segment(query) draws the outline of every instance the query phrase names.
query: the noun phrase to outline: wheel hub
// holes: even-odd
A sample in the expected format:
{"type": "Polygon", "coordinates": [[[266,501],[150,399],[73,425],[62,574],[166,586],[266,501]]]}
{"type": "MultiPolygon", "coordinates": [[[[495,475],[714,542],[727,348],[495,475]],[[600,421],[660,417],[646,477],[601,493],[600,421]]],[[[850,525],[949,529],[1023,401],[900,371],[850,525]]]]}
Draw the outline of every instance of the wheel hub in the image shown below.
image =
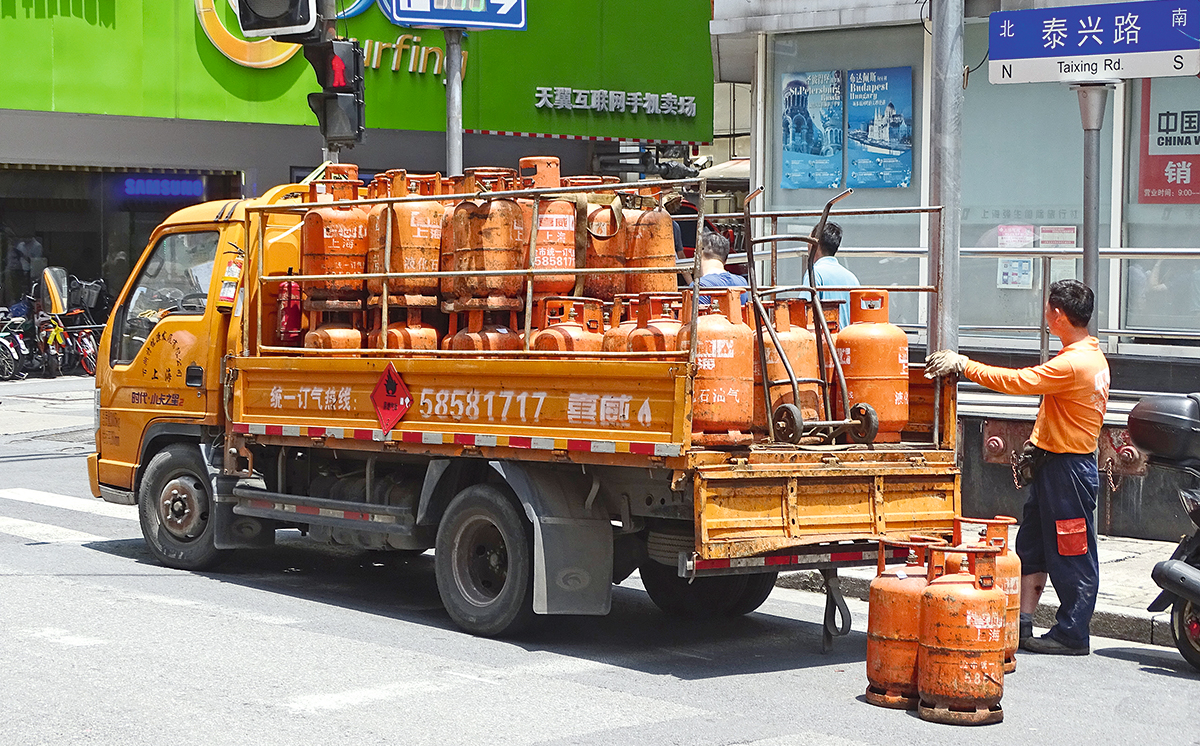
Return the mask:
{"type": "Polygon", "coordinates": [[[193,540],[201,534],[207,519],[207,511],[205,491],[199,480],[191,476],[182,476],[171,480],[164,486],[159,502],[159,516],[163,525],[170,534],[181,540],[193,540]]]}
{"type": "Polygon", "coordinates": [[[507,578],[509,558],[503,536],[497,527],[490,521],[480,516],[462,525],[458,535],[458,560],[456,564],[456,581],[463,596],[473,604],[483,606],[492,602],[503,591],[507,578]]]}

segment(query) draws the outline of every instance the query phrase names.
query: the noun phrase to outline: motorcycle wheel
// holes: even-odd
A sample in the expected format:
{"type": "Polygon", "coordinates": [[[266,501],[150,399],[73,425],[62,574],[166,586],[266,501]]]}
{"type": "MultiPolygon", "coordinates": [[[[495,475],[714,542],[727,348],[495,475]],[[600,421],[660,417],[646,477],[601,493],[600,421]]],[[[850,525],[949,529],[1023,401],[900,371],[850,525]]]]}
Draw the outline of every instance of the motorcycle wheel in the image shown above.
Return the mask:
{"type": "Polygon", "coordinates": [[[80,331],[76,338],[80,366],[87,375],[95,377],[97,366],[97,346],[94,334],[90,330],[80,331]]]}
{"type": "Polygon", "coordinates": [[[1177,597],[1173,605],[1171,619],[1171,633],[1177,647],[1186,661],[1200,672],[1200,607],[1188,600],[1177,597]]]}
{"type": "Polygon", "coordinates": [[[0,380],[10,380],[16,376],[20,366],[20,360],[15,351],[9,346],[7,342],[0,342],[0,380]]]}

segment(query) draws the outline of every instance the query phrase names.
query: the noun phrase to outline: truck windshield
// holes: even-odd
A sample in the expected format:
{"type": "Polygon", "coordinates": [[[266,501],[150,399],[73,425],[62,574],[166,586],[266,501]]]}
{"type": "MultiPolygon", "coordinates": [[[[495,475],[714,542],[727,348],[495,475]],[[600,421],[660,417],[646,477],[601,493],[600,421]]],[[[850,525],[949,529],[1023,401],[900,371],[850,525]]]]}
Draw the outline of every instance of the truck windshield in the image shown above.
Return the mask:
{"type": "Polygon", "coordinates": [[[172,234],[162,237],[155,246],[132,287],[118,316],[114,336],[114,362],[130,362],[160,321],[170,315],[203,315],[207,308],[208,295],[219,238],[217,231],[172,234]]]}

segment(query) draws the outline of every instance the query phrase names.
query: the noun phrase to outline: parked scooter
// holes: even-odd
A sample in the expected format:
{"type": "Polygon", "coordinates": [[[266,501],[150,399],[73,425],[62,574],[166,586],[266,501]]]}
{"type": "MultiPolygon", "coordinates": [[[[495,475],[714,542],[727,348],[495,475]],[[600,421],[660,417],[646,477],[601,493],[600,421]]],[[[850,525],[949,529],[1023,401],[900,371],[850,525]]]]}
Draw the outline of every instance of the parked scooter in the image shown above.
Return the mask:
{"type": "Polygon", "coordinates": [[[1178,491],[1184,510],[1198,530],[1183,538],[1170,559],[1157,564],[1152,571],[1152,579],[1164,590],[1148,608],[1152,613],[1172,609],[1170,626],[1173,639],[1184,658],[1200,671],[1200,392],[1185,396],[1157,396],[1144,398],[1135,405],[1128,416],[1128,431],[1133,444],[1150,455],[1149,464],[1176,471],[1186,476],[1185,485],[1178,491]]]}

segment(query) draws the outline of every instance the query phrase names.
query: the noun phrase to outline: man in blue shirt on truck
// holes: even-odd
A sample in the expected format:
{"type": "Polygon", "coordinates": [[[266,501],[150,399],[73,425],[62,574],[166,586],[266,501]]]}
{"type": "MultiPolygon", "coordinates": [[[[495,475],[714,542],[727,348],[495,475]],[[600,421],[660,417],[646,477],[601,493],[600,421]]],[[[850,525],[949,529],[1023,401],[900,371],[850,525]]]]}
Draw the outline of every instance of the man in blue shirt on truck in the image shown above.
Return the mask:
{"type": "MultiPolygon", "coordinates": [[[[818,240],[813,267],[813,273],[815,277],[814,287],[856,287],[860,285],[858,278],[848,269],[842,266],[835,257],[841,243],[843,232],[840,226],[833,222],[826,222],[822,234],[818,240]]],[[[839,310],[839,319],[840,329],[849,326],[849,304],[850,296],[848,291],[819,291],[820,300],[843,300],[839,310]]],[[[804,284],[809,284],[806,272],[804,284]]]]}

